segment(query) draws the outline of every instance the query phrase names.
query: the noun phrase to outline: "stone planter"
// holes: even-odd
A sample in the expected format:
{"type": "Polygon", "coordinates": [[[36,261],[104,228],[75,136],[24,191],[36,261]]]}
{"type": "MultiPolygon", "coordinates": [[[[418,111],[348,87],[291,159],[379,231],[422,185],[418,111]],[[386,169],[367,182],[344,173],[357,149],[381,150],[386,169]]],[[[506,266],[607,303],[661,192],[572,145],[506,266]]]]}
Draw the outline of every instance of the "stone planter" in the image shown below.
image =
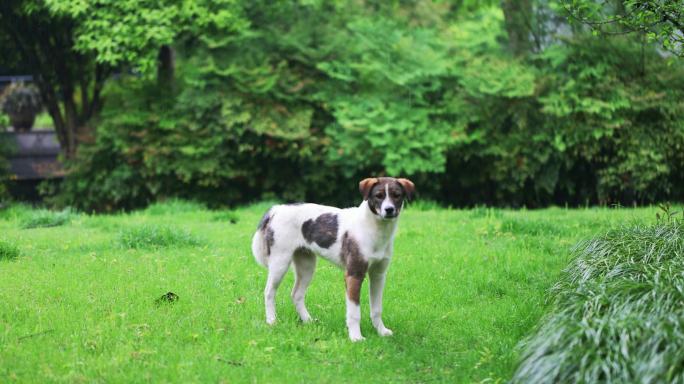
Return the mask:
{"type": "Polygon", "coordinates": [[[31,85],[25,85],[22,83],[13,83],[4,89],[0,98],[0,104],[2,111],[8,115],[10,119],[10,123],[14,128],[15,132],[29,132],[33,126],[37,114],[41,109],[41,103],[39,93],[36,87],[31,85]]]}
{"type": "Polygon", "coordinates": [[[36,114],[31,111],[26,111],[22,113],[17,113],[9,114],[10,121],[10,125],[14,128],[14,131],[22,133],[29,132],[32,128],[35,122],[36,114]]]}

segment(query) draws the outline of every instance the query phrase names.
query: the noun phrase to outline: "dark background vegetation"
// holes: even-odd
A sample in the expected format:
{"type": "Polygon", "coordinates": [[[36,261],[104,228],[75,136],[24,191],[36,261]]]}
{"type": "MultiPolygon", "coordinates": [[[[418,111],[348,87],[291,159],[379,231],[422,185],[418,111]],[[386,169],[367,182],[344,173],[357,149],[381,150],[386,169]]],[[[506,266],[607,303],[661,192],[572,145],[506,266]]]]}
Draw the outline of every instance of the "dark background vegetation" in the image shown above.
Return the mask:
{"type": "Polygon", "coordinates": [[[421,197],[457,206],[481,204],[536,207],[554,204],[635,204],[684,199],[684,67],[680,58],[682,17],[676,2],[592,1],[277,1],[206,0],[193,2],[126,0],[109,4],[68,0],[8,0],[0,6],[0,67],[11,73],[33,73],[62,144],[69,172],[62,185],[48,184],[44,189],[52,203],[99,211],[139,208],[163,197],[195,198],[211,205],[230,205],[267,198],[349,204],[356,202],[356,181],[371,174],[410,177],[418,186],[421,197]]]}

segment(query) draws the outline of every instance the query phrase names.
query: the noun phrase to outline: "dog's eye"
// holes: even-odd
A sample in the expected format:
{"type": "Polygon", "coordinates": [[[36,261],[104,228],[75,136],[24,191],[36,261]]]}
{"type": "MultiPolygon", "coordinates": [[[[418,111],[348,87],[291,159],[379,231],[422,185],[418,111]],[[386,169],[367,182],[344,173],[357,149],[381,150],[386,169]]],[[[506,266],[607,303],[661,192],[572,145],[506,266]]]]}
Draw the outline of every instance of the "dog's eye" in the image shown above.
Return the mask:
{"type": "Polygon", "coordinates": [[[400,194],[398,193],[394,193],[390,196],[395,199],[396,199],[400,198],[400,194]]]}
{"type": "Polygon", "coordinates": [[[383,198],[383,194],[381,193],[379,193],[375,195],[376,198],[381,199],[383,198]]]}

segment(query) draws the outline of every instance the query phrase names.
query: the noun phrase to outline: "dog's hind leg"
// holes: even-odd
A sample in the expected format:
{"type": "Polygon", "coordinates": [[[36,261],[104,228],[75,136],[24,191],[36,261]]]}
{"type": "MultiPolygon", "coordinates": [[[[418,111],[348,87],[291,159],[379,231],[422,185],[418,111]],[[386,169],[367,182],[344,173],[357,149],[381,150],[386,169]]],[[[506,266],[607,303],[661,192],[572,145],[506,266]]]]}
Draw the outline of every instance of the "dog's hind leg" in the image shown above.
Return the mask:
{"type": "Polygon", "coordinates": [[[265,303],[266,321],[270,326],[276,322],[276,310],[275,299],[277,290],[283,278],[289,267],[291,259],[290,257],[278,257],[272,254],[268,266],[268,276],[264,292],[265,303]]]}
{"type": "Polygon", "coordinates": [[[310,322],[312,319],[305,305],[305,299],[306,291],[312,279],[315,270],[316,262],[316,257],[314,253],[307,249],[303,248],[299,248],[294,253],[293,257],[295,272],[295,282],[292,291],[291,296],[297,312],[300,318],[304,322],[310,322]]]}

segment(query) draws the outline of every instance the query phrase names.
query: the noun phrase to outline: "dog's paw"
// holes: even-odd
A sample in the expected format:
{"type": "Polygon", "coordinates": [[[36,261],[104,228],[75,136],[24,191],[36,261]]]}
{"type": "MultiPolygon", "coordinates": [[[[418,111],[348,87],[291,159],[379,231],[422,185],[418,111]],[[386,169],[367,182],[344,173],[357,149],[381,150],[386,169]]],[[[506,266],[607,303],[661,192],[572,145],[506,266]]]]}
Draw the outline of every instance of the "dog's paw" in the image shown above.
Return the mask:
{"type": "Polygon", "coordinates": [[[271,318],[269,317],[266,318],[266,323],[270,326],[274,325],[276,322],[276,318],[274,317],[271,318]]]}
{"type": "Polygon", "coordinates": [[[358,342],[366,340],[364,339],[366,338],[361,335],[350,335],[350,340],[353,342],[358,342]]]}
{"type": "Polygon", "coordinates": [[[318,321],[309,315],[305,317],[300,317],[301,322],[304,323],[312,323],[316,321],[318,321]]]}
{"type": "Polygon", "coordinates": [[[392,330],[384,327],[377,330],[379,336],[383,337],[392,336],[393,334],[392,330]]]}

